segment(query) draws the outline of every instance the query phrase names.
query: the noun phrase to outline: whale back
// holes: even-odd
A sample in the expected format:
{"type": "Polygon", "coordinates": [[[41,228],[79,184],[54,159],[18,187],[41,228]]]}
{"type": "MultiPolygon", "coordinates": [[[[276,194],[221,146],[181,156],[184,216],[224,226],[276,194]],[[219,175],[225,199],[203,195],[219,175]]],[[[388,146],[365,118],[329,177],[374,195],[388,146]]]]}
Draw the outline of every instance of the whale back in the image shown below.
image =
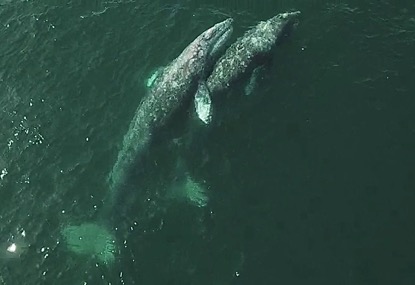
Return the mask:
{"type": "Polygon", "coordinates": [[[295,24],[300,13],[298,10],[297,12],[283,13],[279,14],[268,20],[259,22],[256,26],[249,30],[226,50],[225,54],[219,59],[215,65],[211,74],[207,80],[207,86],[211,94],[226,89],[238,78],[248,71],[252,70],[255,66],[258,59],[263,57],[268,54],[285,33],[295,24]]]}

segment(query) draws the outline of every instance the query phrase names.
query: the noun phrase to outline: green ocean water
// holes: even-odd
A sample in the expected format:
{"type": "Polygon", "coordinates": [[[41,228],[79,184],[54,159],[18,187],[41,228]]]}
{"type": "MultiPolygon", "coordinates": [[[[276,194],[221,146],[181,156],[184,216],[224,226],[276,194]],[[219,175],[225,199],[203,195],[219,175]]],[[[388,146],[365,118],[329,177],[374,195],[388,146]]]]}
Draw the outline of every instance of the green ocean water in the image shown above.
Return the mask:
{"type": "Polygon", "coordinates": [[[415,54],[415,3],[411,1],[314,1],[310,0],[256,1],[26,1],[0,0],[0,284],[216,284],[415,284],[415,97],[415,54]],[[215,123],[205,131],[188,127],[159,142],[148,163],[114,209],[114,232],[119,248],[115,263],[108,266],[97,263],[93,256],[79,256],[66,249],[61,233],[65,226],[93,220],[98,214],[108,189],[106,180],[134,112],[146,92],[145,81],[154,70],[169,63],[202,31],[229,16],[235,18],[233,41],[251,26],[280,12],[296,9],[302,12],[300,23],[288,40],[275,49],[271,66],[258,80],[254,93],[250,97],[231,91],[234,100],[226,100],[215,123]],[[208,187],[209,204],[200,208],[164,198],[172,175],[173,160],[180,155],[185,159],[193,177],[208,187]],[[12,241],[23,247],[21,253],[12,255],[5,250],[12,241]]]}

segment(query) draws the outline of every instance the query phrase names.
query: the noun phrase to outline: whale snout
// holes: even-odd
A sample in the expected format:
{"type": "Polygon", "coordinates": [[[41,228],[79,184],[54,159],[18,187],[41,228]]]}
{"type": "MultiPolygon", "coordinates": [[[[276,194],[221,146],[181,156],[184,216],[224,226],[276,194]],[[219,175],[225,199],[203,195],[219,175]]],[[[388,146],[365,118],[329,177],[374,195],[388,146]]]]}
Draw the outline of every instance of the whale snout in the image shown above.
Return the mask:
{"type": "Polygon", "coordinates": [[[299,11],[296,11],[292,12],[288,12],[279,14],[270,19],[269,22],[277,34],[277,44],[280,44],[284,37],[281,37],[284,35],[285,37],[290,35],[297,26],[299,22],[299,17],[302,13],[299,11]]]}
{"type": "Polygon", "coordinates": [[[202,34],[203,38],[203,40],[209,43],[210,44],[215,44],[221,38],[226,34],[232,32],[232,27],[233,19],[229,18],[225,20],[216,24],[207,30],[202,34]]]}
{"type": "Polygon", "coordinates": [[[284,25],[293,25],[296,23],[298,23],[301,12],[299,11],[296,11],[292,12],[288,12],[279,14],[270,20],[273,22],[281,22],[286,24],[284,25]]]}
{"type": "Polygon", "coordinates": [[[211,59],[217,56],[223,48],[230,37],[233,31],[233,18],[229,18],[216,24],[211,28],[207,31],[205,41],[206,39],[208,55],[211,59]]]}

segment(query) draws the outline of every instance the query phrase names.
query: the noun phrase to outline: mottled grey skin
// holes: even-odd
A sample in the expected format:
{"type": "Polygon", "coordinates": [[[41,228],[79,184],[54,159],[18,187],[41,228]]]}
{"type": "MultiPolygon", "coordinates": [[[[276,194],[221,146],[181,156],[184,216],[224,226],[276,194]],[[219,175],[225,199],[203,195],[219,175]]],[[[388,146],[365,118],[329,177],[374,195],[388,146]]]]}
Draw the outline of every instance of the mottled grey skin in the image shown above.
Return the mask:
{"type": "Polygon", "coordinates": [[[118,154],[117,159],[109,175],[110,193],[106,203],[107,208],[111,208],[116,199],[116,194],[118,190],[126,181],[132,167],[140,160],[144,150],[147,148],[151,140],[151,136],[160,128],[166,124],[175,112],[179,110],[187,99],[194,94],[198,80],[203,76],[205,67],[211,55],[217,54],[217,50],[221,48],[229,37],[232,31],[232,18],[218,23],[204,32],[185,48],[183,52],[165,68],[157,78],[149,92],[145,97],[137,109],[127,132],[124,137],[122,147],[118,154]]]}
{"type": "Polygon", "coordinates": [[[300,12],[295,12],[279,14],[266,21],[262,21],[253,28],[249,30],[226,50],[225,54],[217,61],[211,74],[206,81],[206,86],[211,94],[224,90],[241,75],[247,72],[249,68],[254,69],[251,64],[257,57],[265,55],[270,52],[273,47],[287,29],[295,23],[300,12]]]}

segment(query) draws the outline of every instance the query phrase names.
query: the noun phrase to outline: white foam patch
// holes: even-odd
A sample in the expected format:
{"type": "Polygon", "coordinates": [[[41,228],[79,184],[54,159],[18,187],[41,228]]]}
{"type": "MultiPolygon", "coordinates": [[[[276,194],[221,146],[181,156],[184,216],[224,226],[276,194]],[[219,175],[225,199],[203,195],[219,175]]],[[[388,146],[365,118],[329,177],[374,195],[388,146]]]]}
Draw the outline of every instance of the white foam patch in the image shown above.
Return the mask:
{"type": "Polygon", "coordinates": [[[3,180],[3,179],[8,173],[6,168],[2,169],[0,176],[0,179],[3,180]]]}

